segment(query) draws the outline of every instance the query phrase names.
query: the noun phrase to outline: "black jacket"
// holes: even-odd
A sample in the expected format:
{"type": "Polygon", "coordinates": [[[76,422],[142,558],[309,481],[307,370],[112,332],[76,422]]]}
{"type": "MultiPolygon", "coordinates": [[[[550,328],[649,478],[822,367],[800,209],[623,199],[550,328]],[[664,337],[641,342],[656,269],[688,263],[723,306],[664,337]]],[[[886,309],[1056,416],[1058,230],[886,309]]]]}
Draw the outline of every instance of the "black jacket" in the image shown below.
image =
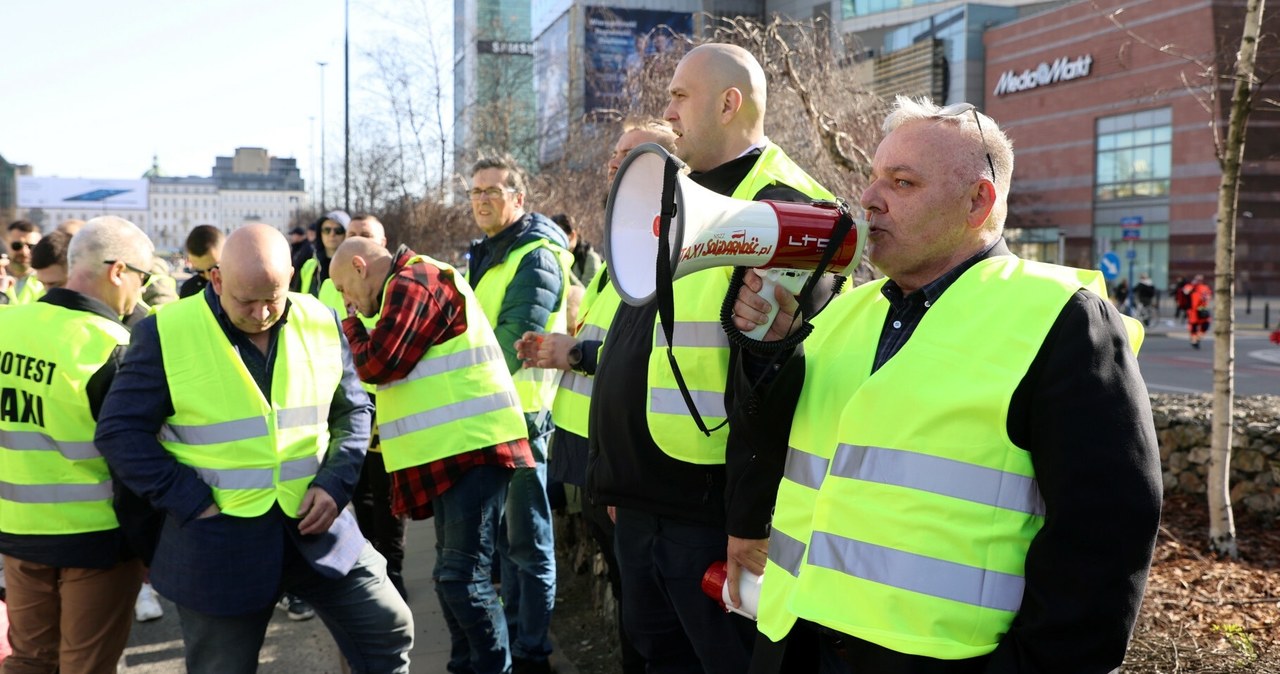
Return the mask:
{"type": "MultiPolygon", "coordinates": [[[[748,461],[737,460],[730,447],[725,465],[698,465],[670,458],[654,443],[646,418],[648,387],[647,367],[654,339],[653,333],[658,303],[652,302],[641,308],[621,303],[610,327],[607,345],[602,351],[595,378],[589,416],[591,432],[586,493],[594,504],[626,507],[710,526],[725,526],[731,536],[765,526],[781,471],[772,476],[758,475],[748,461]],[[774,490],[766,495],[751,485],[771,483],[774,490]],[[730,524],[726,527],[726,484],[734,484],[727,506],[730,524]],[[765,517],[763,522],[736,522],[753,518],[763,509],[765,517]],[[757,505],[761,496],[767,496],[768,506],[757,505]]],[[[691,180],[720,194],[731,195],[759,158],[756,151],[705,172],[690,174],[691,180]]],[[[806,195],[782,184],[765,188],[755,195],[755,200],[810,201],[806,195]]],[[[719,321],[718,314],[705,320],[719,321]]]]}

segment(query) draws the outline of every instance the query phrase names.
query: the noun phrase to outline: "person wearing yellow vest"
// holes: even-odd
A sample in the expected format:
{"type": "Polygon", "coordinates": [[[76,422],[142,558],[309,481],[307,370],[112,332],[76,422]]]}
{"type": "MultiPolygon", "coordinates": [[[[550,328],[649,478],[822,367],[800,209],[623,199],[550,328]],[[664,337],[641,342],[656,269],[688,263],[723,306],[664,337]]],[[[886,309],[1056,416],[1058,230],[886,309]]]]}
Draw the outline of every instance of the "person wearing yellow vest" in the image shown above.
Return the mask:
{"type": "MultiPolygon", "coordinates": [[[[688,410],[667,357],[666,338],[658,324],[657,302],[642,307],[618,306],[596,373],[589,412],[590,448],[586,493],[595,504],[616,506],[615,537],[622,580],[624,627],[650,667],[741,673],[747,668],[754,631],[748,620],[726,612],[701,592],[700,581],[710,564],[726,560],[735,578],[741,569],[763,570],[772,485],[781,477],[781,466],[765,467],[726,451],[727,427],[704,436],[688,410]]],[[[690,180],[732,198],[805,201],[832,196],[765,136],[766,86],[764,70],[749,51],[727,44],[704,44],[690,51],[679,63],[669,85],[670,102],[663,116],[676,131],[676,154],[690,167],[690,180]]],[[[719,326],[720,307],[729,288],[730,268],[713,268],[682,278],[674,284],[675,328],[673,350],[690,393],[709,429],[725,419],[730,346],[719,326]]]]}
{"type": "Polygon", "coordinates": [[[5,665],[6,672],[53,672],[81,673],[113,671],[129,637],[134,602],[150,551],[145,539],[147,507],[139,498],[113,482],[106,462],[93,444],[95,422],[129,340],[129,332],[120,319],[141,297],[143,272],[154,251],[148,237],[132,223],[114,216],[91,219],[72,241],[61,287],[53,288],[38,301],[0,311],[0,485],[0,551],[4,556],[12,653],[5,665]]]}
{"type": "Polygon", "coordinates": [[[384,560],[363,538],[347,506],[368,444],[371,407],[354,371],[348,346],[333,312],[311,296],[286,291],[292,270],[287,243],[280,232],[264,224],[247,224],[225,240],[222,260],[203,293],[171,304],[135,326],[132,345],[104,405],[95,440],[117,478],[167,514],[150,572],[154,589],[177,604],[190,673],[253,672],[276,601],[285,591],[303,598],[324,619],[353,672],[407,672],[414,625],[407,605],[386,577],[384,560]]]}
{"type": "Polygon", "coordinates": [[[519,394],[536,467],[516,470],[509,487],[500,548],[502,563],[502,590],[516,671],[549,672],[548,658],[552,649],[548,634],[555,596],[555,564],[551,512],[546,490],[546,447],[553,426],[550,414],[555,392],[554,370],[524,369],[514,346],[526,331],[565,332],[572,254],[562,230],[542,214],[525,211],[526,185],[523,171],[513,157],[482,157],[473,166],[469,195],[473,218],[484,237],[473,242],[469,250],[467,278],[493,330],[519,394]]]}
{"type": "MultiPolygon", "coordinates": [[[[554,368],[563,372],[553,406],[553,414],[556,424],[548,463],[549,479],[565,484],[566,499],[574,489],[580,494],[585,490],[589,449],[588,418],[594,377],[600,351],[621,299],[610,283],[608,268],[601,266],[590,281],[579,308],[577,324],[571,334],[527,332],[517,344],[520,357],[529,367],[554,368]]],[[[635,147],[644,143],[657,143],[673,153],[675,136],[668,122],[654,118],[629,118],[622,123],[622,131],[607,166],[607,177],[611,183],[623,158],[635,147]]],[[[579,496],[583,518],[605,561],[614,600],[622,601],[621,578],[614,549],[614,525],[608,508],[579,496]]],[[[617,612],[620,643],[621,670],[625,674],[642,674],[645,670],[645,660],[632,644],[622,624],[622,613],[617,612]]]]}
{"type": "Polygon", "coordinates": [[[318,297],[324,280],[328,278],[328,271],[331,257],[341,243],[345,240],[347,228],[351,219],[347,212],[340,210],[335,210],[326,214],[322,220],[316,224],[317,230],[317,238],[312,257],[305,260],[289,285],[291,290],[318,297]]]}
{"type": "Polygon", "coordinates": [[[45,289],[39,281],[30,266],[32,250],[42,237],[40,226],[26,220],[18,220],[9,224],[6,231],[6,243],[5,250],[9,256],[9,262],[4,276],[0,276],[0,290],[5,296],[9,305],[27,304],[35,301],[44,294],[45,289]]]}
{"type": "MultiPolygon", "coordinates": [[[[1140,605],[1159,522],[1162,484],[1150,404],[1135,356],[1143,336],[1141,326],[1109,304],[1100,273],[1017,259],[1002,238],[1013,163],[1012,143],[995,121],[966,104],[943,106],[899,96],[888,117],[861,203],[869,219],[868,259],[887,277],[847,292],[813,320],[814,332],[776,376],[754,412],[735,420],[734,432],[753,437],[763,452],[786,453],[786,473],[778,491],[757,627],[772,643],[787,639],[785,664],[756,662],[753,671],[800,671],[793,657],[812,656],[838,638],[848,665],[858,673],[1107,672],[1119,670],[1140,605]],[[818,646],[792,640],[804,625],[820,625],[818,646]]],[[[739,330],[765,324],[758,277],[751,277],[733,308],[739,330]]],[[[795,300],[780,292],[783,305],[767,339],[782,338],[795,312],[795,300]]]]}
{"type": "Polygon", "coordinates": [[[349,238],[334,256],[331,277],[351,309],[342,326],[349,339],[357,372],[380,391],[376,412],[381,432],[386,470],[391,471],[392,512],[418,519],[434,516],[438,552],[432,574],[438,600],[446,615],[452,644],[449,671],[507,672],[512,665],[506,617],[491,578],[507,489],[514,471],[534,465],[516,389],[490,326],[466,281],[451,266],[401,247],[393,254],[368,239],[349,238]],[[358,317],[380,314],[377,326],[368,330],[358,317]]]}
{"type": "MultiPolygon", "coordinates": [[[[392,502],[392,486],[384,462],[379,431],[376,421],[376,384],[361,382],[375,406],[375,419],[368,453],[365,459],[352,501],[357,522],[366,538],[387,561],[388,577],[403,596],[407,596],[403,575],[405,536],[405,519],[393,513],[392,502]]],[[[387,242],[384,225],[375,216],[361,214],[352,217],[347,228],[346,240],[360,238],[368,240],[385,249],[387,242]]],[[[345,319],[349,313],[347,304],[331,276],[335,266],[331,260],[329,278],[322,283],[319,299],[345,319]]],[[[376,307],[372,316],[356,315],[368,333],[373,331],[381,316],[376,307]]],[[[357,357],[356,363],[358,375],[360,362],[357,357]]],[[[353,344],[353,355],[358,351],[353,344]]]]}

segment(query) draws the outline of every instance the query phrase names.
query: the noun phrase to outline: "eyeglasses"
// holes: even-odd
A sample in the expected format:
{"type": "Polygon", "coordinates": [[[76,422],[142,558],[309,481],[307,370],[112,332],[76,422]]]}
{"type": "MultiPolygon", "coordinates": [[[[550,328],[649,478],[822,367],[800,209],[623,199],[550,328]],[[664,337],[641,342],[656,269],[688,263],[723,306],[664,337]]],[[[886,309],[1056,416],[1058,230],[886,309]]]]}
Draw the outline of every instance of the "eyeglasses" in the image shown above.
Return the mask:
{"type": "Polygon", "coordinates": [[[187,268],[191,273],[203,276],[205,276],[214,270],[219,268],[219,264],[216,264],[204,269],[199,269],[192,267],[187,268]]]}
{"type": "Polygon", "coordinates": [[[508,193],[515,192],[515,188],[505,187],[499,188],[495,187],[482,190],[480,189],[473,189],[469,191],[469,198],[474,201],[485,200],[494,200],[502,197],[508,193]]]}
{"type": "Polygon", "coordinates": [[[342,227],[338,226],[339,227],[322,227],[320,231],[324,234],[344,235],[346,230],[342,227]]]}
{"type": "Polygon", "coordinates": [[[33,249],[35,244],[30,243],[22,241],[14,241],[10,242],[9,246],[12,251],[17,252],[21,250],[25,247],[27,249],[33,249]]]}
{"type": "MultiPolygon", "coordinates": [[[[140,274],[143,287],[149,285],[153,275],[149,272],[129,264],[129,263],[121,261],[127,270],[140,274]]],[[[118,260],[104,260],[103,264],[115,264],[118,260]]]]}
{"type": "Polygon", "coordinates": [[[991,172],[992,182],[996,182],[996,171],[993,162],[981,123],[981,118],[976,109],[975,104],[967,103],[959,103],[948,106],[942,109],[939,114],[942,116],[955,116],[962,115],[966,113],[972,113],[980,135],[987,163],[991,172]]]}

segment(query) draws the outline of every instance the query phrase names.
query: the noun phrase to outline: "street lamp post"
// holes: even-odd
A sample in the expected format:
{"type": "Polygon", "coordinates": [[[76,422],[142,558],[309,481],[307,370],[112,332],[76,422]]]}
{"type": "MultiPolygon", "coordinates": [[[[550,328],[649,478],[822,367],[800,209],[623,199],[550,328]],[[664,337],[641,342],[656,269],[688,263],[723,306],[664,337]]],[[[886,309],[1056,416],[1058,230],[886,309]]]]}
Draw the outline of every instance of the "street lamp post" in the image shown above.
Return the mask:
{"type": "Polygon", "coordinates": [[[326,207],[326,203],[325,185],[326,181],[325,152],[325,123],[324,68],[328,62],[321,61],[317,61],[317,65],[320,66],[320,92],[321,96],[320,113],[320,131],[321,149],[320,172],[321,176],[320,181],[320,209],[323,213],[326,207]]]}

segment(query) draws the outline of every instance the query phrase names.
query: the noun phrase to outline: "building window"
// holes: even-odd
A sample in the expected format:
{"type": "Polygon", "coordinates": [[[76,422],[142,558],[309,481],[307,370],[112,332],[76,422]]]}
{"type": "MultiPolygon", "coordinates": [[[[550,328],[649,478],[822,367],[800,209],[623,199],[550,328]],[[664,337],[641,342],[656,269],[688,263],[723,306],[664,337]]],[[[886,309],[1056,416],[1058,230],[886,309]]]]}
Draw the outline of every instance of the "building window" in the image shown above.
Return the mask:
{"type": "Polygon", "coordinates": [[[1168,197],[1170,187],[1171,163],[1171,108],[1163,108],[1101,119],[1097,120],[1096,153],[1095,198],[1100,201],[1135,198],[1168,197]]]}

